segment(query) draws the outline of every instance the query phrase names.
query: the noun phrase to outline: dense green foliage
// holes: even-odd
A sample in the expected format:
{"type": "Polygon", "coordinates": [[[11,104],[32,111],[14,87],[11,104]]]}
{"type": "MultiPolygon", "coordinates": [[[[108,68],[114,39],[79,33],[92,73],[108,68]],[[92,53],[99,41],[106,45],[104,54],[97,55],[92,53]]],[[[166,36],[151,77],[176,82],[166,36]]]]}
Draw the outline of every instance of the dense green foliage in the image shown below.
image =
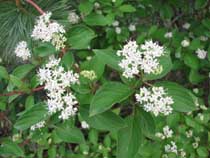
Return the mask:
{"type": "Polygon", "coordinates": [[[65,26],[66,47],[62,51],[58,50],[49,42],[42,42],[31,38],[32,31],[39,12],[32,6],[24,0],[20,1],[19,5],[13,1],[0,1],[0,117],[0,157],[36,157],[40,158],[45,157],[54,158],[58,157],[69,158],[173,158],[181,157],[192,158],[208,158],[210,151],[210,52],[209,40],[210,36],[210,4],[208,0],[190,0],[186,1],[174,0],[74,0],[40,0],[34,1],[46,12],[52,12],[52,19],[65,26]],[[45,90],[42,86],[37,75],[39,69],[44,67],[51,55],[61,59],[61,64],[65,71],[72,70],[79,74],[79,84],[72,85],[67,91],[71,91],[75,95],[78,102],[76,115],[66,120],[59,119],[58,113],[49,116],[46,101],[48,97],[45,90]],[[147,74],[143,72],[130,79],[122,75],[124,70],[118,65],[122,59],[117,54],[129,40],[134,40],[140,45],[151,39],[165,48],[166,53],[158,59],[161,69],[159,73],[147,74]],[[136,100],[135,96],[141,87],[154,87],[152,86],[164,87],[173,100],[173,112],[167,116],[161,115],[156,116],[150,112],[146,112],[136,100]],[[18,42],[23,40],[27,41],[32,57],[27,61],[23,61],[15,56],[14,50],[18,42]],[[173,132],[172,137],[164,138],[157,135],[161,133],[167,125],[173,132]],[[175,141],[177,148],[177,152],[166,152],[165,146],[175,141]],[[45,121],[44,127],[33,130],[30,128],[41,121],[45,121]],[[73,22],[69,14],[73,12],[79,16],[78,22],[73,22]],[[205,56],[199,57],[198,49],[207,51],[205,56]],[[82,122],[89,126],[84,129],[82,122]],[[185,45],[182,41],[190,43],[185,45]],[[86,74],[93,72],[92,76],[86,74]]]}

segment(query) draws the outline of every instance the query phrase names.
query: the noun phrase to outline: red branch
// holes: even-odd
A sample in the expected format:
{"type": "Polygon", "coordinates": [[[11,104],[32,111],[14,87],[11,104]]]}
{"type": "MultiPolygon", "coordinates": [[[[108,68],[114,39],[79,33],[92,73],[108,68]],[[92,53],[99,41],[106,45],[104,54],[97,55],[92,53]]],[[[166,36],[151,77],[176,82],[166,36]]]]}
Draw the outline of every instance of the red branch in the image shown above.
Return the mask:
{"type": "MultiPolygon", "coordinates": [[[[26,2],[32,5],[41,15],[45,13],[33,0],[26,0],[26,2]]],[[[18,95],[22,95],[26,93],[27,92],[21,91],[13,91],[8,93],[2,94],[0,94],[0,96],[10,96],[18,94],[18,95]]],[[[35,92],[40,91],[44,89],[44,86],[40,86],[40,87],[35,88],[31,90],[31,92],[35,92]]],[[[66,48],[63,48],[60,53],[59,55],[61,59],[63,56],[66,52],[66,48]]]]}
{"type": "Polygon", "coordinates": [[[62,48],[61,52],[60,52],[59,56],[61,59],[66,52],[66,48],[62,48]]]}
{"type": "Polygon", "coordinates": [[[34,0],[26,0],[26,2],[27,2],[33,6],[40,14],[44,14],[45,12],[34,2],[32,1],[34,0]]]}
{"type": "MultiPolygon", "coordinates": [[[[0,94],[0,96],[10,96],[18,94],[18,95],[22,95],[26,93],[27,92],[21,91],[13,91],[8,93],[2,94],[0,94]]],[[[36,88],[35,88],[31,90],[31,92],[35,92],[43,90],[45,86],[41,86],[36,88]]]]}

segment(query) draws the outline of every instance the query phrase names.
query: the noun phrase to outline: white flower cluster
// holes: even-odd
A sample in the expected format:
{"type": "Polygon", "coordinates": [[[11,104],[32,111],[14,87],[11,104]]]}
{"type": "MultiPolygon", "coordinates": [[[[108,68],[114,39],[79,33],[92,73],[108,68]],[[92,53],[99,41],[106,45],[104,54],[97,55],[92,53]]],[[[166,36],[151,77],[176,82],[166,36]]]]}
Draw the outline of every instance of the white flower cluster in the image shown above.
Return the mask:
{"type": "Polygon", "coordinates": [[[165,33],[164,37],[169,39],[170,38],[174,37],[173,36],[173,33],[172,32],[168,32],[166,33],[165,33]]]}
{"type": "Polygon", "coordinates": [[[185,132],[187,138],[189,138],[193,136],[193,131],[191,130],[189,130],[185,132]]]}
{"type": "Polygon", "coordinates": [[[181,43],[182,47],[187,47],[191,44],[190,43],[189,41],[185,39],[185,41],[184,39],[181,43]]]}
{"type": "Polygon", "coordinates": [[[164,149],[165,147],[165,150],[166,153],[172,153],[170,152],[177,154],[178,154],[177,146],[174,141],[171,141],[170,144],[165,145],[164,149]]]}
{"type": "Polygon", "coordinates": [[[124,46],[122,50],[117,51],[117,55],[120,56],[124,57],[123,58],[119,64],[120,67],[124,70],[123,75],[124,76],[127,78],[131,78],[135,75],[139,74],[140,70],[141,70],[145,73],[149,74],[152,73],[161,73],[161,66],[159,65],[158,58],[165,54],[164,53],[164,48],[151,40],[147,41],[143,44],[139,46],[137,45],[136,41],[130,41],[124,46]]]}
{"type": "Polygon", "coordinates": [[[71,11],[69,14],[68,19],[71,24],[77,24],[79,22],[80,18],[74,11],[71,11]]]}
{"type": "Polygon", "coordinates": [[[134,24],[130,24],[128,28],[130,30],[128,31],[132,31],[130,32],[136,31],[136,25],[134,24]]]}
{"type": "Polygon", "coordinates": [[[200,140],[200,138],[198,137],[193,138],[196,140],[194,141],[196,142],[192,143],[192,145],[194,149],[198,148],[200,140]]]}
{"type": "Polygon", "coordinates": [[[82,121],[81,123],[81,127],[84,129],[89,129],[89,125],[86,121],[82,121]]]}
{"type": "Polygon", "coordinates": [[[157,134],[156,132],[156,136],[162,139],[163,140],[167,138],[171,138],[173,134],[173,131],[168,127],[170,126],[166,126],[164,127],[163,128],[163,133],[158,132],[157,134]]]}
{"type": "Polygon", "coordinates": [[[64,120],[68,119],[69,117],[75,115],[78,109],[74,106],[78,103],[75,96],[69,91],[67,91],[73,83],[74,84],[78,83],[78,81],[79,75],[75,73],[74,75],[73,71],[68,71],[66,72],[62,66],[59,66],[60,60],[61,59],[56,59],[52,56],[49,61],[45,66],[45,67],[39,69],[38,74],[39,79],[41,85],[45,84],[45,88],[47,91],[48,101],[47,99],[48,110],[50,114],[52,114],[60,111],[61,112],[59,118],[60,118],[64,120]]]}
{"type": "Polygon", "coordinates": [[[41,121],[39,122],[34,125],[32,125],[30,129],[33,131],[37,129],[39,129],[45,126],[45,121],[41,121]]]}
{"type": "Polygon", "coordinates": [[[97,77],[94,71],[92,70],[84,70],[80,72],[81,75],[90,80],[93,80],[97,78],[97,77]]]}
{"type": "Polygon", "coordinates": [[[63,26],[59,24],[55,21],[50,21],[50,18],[52,14],[51,12],[47,13],[46,13],[40,16],[37,21],[35,26],[34,27],[31,37],[35,39],[36,40],[40,40],[44,42],[50,42],[54,45],[57,50],[59,50],[65,47],[64,42],[66,41],[66,37],[64,36],[65,30],[63,26]]]}
{"type": "Polygon", "coordinates": [[[190,23],[186,23],[182,25],[183,28],[187,30],[190,28],[191,24],[190,23]]]}
{"type": "MultiPolygon", "coordinates": [[[[171,152],[176,154],[178,157],[178,155],[182,158],[186,158],[186,152],[185,152],[183,148],[182,150],[182,148],[178,150],[176,145],[175,142],[171,141],[171,144],[169,144],[165,145],[165,152],[167,153],[171,153],[171,152]]],[[[166,154],[165,154],[161,157],[164,158],[171,158],[166,154]]]]}
{"type": "Polygon", "coordinates": [[[207,51],[201,49],[197,49],[196,52],[197,55],[199,59],[205,59],[207,55],[207,51]]]}
{"type": "Polygon", "coordinates": [[[27,44],[25,41],[22,41],[18,43],[16,47],[14,53],[15,51],[16,56],[20,58],[24,61],[28,60],[31,56],[30,50],[28,49],[27,44]]]}
{"type": "Polygon", "coordinates": [[[200,36],[199,38],[200,40],[205,42],[206,41],[208,40],[208,37],[204,36],[200,36]]]}
{"type": "Polygon", "coordinates": [[[119,21],[115,20],[112,24],[113,27],[115,27],[115,31],[117,34],[121,34],[121,30],[122,31],[120,27],[119,26],[119,21]]]}
{"type": "Polygon", "coordinates": [[[140,93],[135,95],[136,96],[136,100],[143,106],[144,110],[148,112],[151,112],[156,116],[160,115],[158,114],[168,115],[171,113],[172,113],[173,108],[172,110],[171,104],[173,104],[174,103],[172,98],[169,96],[167,96],[167,93],[166,93],[164,88],[162,87],[153,87],[149,89],[144,87],[140,88],[140,93]]]}

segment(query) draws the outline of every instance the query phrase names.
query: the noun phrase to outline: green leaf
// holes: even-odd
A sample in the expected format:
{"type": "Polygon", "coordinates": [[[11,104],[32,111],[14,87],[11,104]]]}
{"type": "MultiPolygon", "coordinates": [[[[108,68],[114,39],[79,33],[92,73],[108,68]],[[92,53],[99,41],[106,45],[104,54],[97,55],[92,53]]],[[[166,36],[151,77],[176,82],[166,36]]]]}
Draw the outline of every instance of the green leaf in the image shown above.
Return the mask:
{"type": "Polygon", "coordinates": [[[141,126],[139,122],[139,120],[136,115],[135,116],[131,116],[127,118],[127,127],[124,128],[119,131],[117,137],[117,158],[134,158],[137,153],[141,143],[142,139],[141,126]]]}
{"type": "Polygon", "coordinates": [[[116,55],[116,52],[114,50],[110,49],[97,49],[93,50],[94,53],[102,59],[105,64],[114,69],[118,71],[121,71],[121,69],[119,65],[120,59],[120,57],[116,55]]]}
{"type": "Polygon", "coordinates": [[[79,8],[80,12],[84,14],[84,15],[88,15],[93,9],[93,3],[92,3],[88,1],[82,1],[79,6],[79,8]]]}
{"type": "Polygon", "coordinates": [[[84,137],[82,133],[78,128],[74,127],[71,127],[62,125],[59,127],[57,127],[55,131],[57,136],[62,140],[65,142],[70,143],[76,143],[80,144],[85,142],[85,141],[84,137]]]}
{"type": "Polygon", "coordinates": [[[99,14],[92,13],[90,14],[84,18],[84,22],[89,25],[92,26],[105,26],[111,24],[112,24],[113,20],[110,16],[106,16],[99,14]]]}
{"type": "Polygon", "coordinates": [[[136,11],[135,7],[131,6],[133,5],[126,4],[119,7],[119,9],[120,11],[125,12],[132,13],[130,12],[135,12],[136,11]]]}
{"type": "Polygon", "coordinates": [[[173,16],[174,12],[171,6],[167,5],[163,5],[161,8],[160,13],[161,17],[163,17],[165,19],[169,19],[173,16]]]}
{"type": "Polygon", "coordinates": [[[200,74],[199,73],[197,70],[191,70],[189,76],[189,81],[193,84],[197,84],[201,82],[205,79],[205,76],[200,74]]]}
{"type": "Polygon", "coordinates": [[[197,70],[199,67],[199,60],[196,55],[190,53],[186,53],[184,56],[184,63],[191,68],[197,70]]]}
{"type": "Polygon", "coordinates": [[[161,86],[165,88],[169,97],[170,95],[173,99],[174,103],[172,106],[174,110],[181,112],[188,112],[192,111],[196,109],[195,100],[195,96],[187,89],[176,83],[164,81],[163,81],[155,84],[155,86],[161,86]]]}
{"type": "Polygon", "coordinates": [[[48,43],[43,43],[41,44],[37,47],[33,49],[35,55],[41,57],[43,57],[51,55],[56,53],[56,49],[55,48],[52,44],[48,43]]]}
{"type": "Polygon", "coordinates": [[[196,49],[200,48],[201,42],[200,44],[200,39],[192,39],[194,40],[190,43],[190,47],[188,47],[192,50],[198,50],[196,49]]]}
{"type": "Polygon", "coordinates": [[[74,57],[72,52],[70,51],[68,52],[66,52],[62,58],[61,61],[61,63],[65,65],[66,68],[71,69],[72,66],[74,62],[74,57]]]}
{"type": "Polygon", "coordinates": [[[11,156],[24,157],[24,153],[22,149],[17,145],[19,144],[17,144],[12,141],[8,140],[4,140],[1,145],[0,148],[0,155],[3,156],[3,155],[6,156],[11,156]]]}
{"type": "Polygon", "coordinates": [[[138,115],[137,116],[139,117],[139,121],[142,131],[144,134],[144,135],[148,136],[154,134],[155,132],[155,123],[150,113],[146,112],[142,109],[138,108],[137,113],[138,115]]]}
{"type": "Polygon", "coordinates": [[[172,64],[171,58],[169,53],[167,53],[167,54],[159,58],[158,60],[160,64],[161,67],[162,65],[162,72],[159,74],[145,74],[144,76],[144,80],[154,80],[159,79],[167,75],[171,70],[173,65],[172,64]]]}
{"type": "Polygon", "coordinates": [[[105,65],[102,57],[101,59],[99,56],[93,56],[91,60],[85,62],[81,65],[81,69],[86,70],[93,70],[95,72],[97,79],[101,78],[101,77],[103,74],[105,69],[105,65]]]}
{"type": "Polygon", "coordinates": [[[14,69],[12,73],[13,75],[21,79],[25,77],[34,67],[34,65],[30,64],[23,64],[25,65],[21,65],[14,69]]]}
{"type": "Polygon", "coordinates": [[[32,94],[30,97],[29,95],[26,99],[25,104],[25,108],[27,109],[31,108],[34,104],[34,96],[32,94]]]}
{"type": "Polygon", "coordinates": [[[99,130],[116,131],[124,127],[125,127],[125,123],[123,119],[121,117],[110,111],[105,112],[91,117],[89,117],[89,109],[87,105],[85,108],[84,104],[83,106],[80,106],[80,113],[82,118],[92,127],[99,130]]]}
{"type": "Polygon", "coordinates": [[[96,36],[93,30],[88,27],[84,25],[79,25],[72,27],[67,34],[68,39],[67,41],[71,47],[71,48],[76,49],[85,49],[89,47],[87,46],[89,46],[92,39],[96,37],[96,36]]]}
{"type": "Polygon", "coordinates": [[[195,3],[195,8],[198,9],[203,8],[208,4],[208,0],[196,0],[195,3]]]}
{"type": "Polygon", "coordinates": [[[0,110],[4,111],[6,108],[6,103],[1,101],[0,102],[0,110]]]}
{"type": "Polygon", "coordinates": [[[119,103],[128,98],[133,92],[128,86],[123,84],[119,82],[107,82],[99,88],[93,98],[90,105],[90,115],[92,116],[103,112],[111,108],[114,104],[119,103]]]}
{"type": "Polygon", "coordinates": [[[9,75],[5,67],[1,66],[0,67],[0,77],[5,79],[9,79],[9,75]]]}
{"type": "Polygon", "coordinates": [[[209,156],[208,151],[206,147],[202,147],[202,146],[198,148],[197,151],[198,155],[204,158],[208,157],[209,156]]]}
{"type": "Polygon", "coordinates": [[[11,75],[10,75],[9,79],[10,77],[10,82],[15,86],[19,88],[21,88],[23,85],[23,83],[18,77],[11,75]]]}
{"type": "Polygon", "coordinates": [[[14,126],[16,129],[20,130],[24,130],[41,121],[46,117],[47,113],[47,109],[45,104],[41,103],[37,104],[36,104],[30,108],[21,113],[21,115],[16,122],[14,126]]]}

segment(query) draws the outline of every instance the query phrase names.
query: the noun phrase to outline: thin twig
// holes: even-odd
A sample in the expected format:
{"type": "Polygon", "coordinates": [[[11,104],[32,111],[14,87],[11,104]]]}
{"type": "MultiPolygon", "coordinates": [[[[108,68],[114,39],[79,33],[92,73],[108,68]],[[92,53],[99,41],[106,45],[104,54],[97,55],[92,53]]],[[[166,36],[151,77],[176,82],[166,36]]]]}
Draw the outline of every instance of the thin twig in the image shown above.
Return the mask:
{"type": "Polygon", "coordinates": [[[26,0],[26,2],[27,2],[33,6],[41,15],[46,13],[34,2],[32,1],[34,0],[26,0]]]}
{"type": "MultiPolygon", "coordinates": [[[[22,95],[26,93],[27,92],[21,91],[13,91],[8,93],[2,94],[0,94],[0,96],[10,96],[18,94],[18,95],[22,95]]],[[[31,90],[31,92],[35,92],[40,91],[44,89],[44,86],[40,86],[40,87],[35,88],[31,90]]]]}

